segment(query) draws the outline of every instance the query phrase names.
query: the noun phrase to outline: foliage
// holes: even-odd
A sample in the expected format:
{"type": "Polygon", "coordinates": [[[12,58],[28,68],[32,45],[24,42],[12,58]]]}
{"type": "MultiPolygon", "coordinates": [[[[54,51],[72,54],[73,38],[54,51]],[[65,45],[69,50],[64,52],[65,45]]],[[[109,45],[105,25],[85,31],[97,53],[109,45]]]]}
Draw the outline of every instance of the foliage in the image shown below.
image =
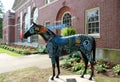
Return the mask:
{"type": "Polygon", "coordinates": [[[23,54],[27,55],[30,54],[28,50],[23,50],[22,53],[23,54]]]}
{"type": "Polygon", "coordinates": [[[46,54],[47,53],[46,48],[45,46],[41,46],[38,51],[43,54],[46,54]]]}
{"type": "Polygon", "coordinates": [[[103,64],[103,68],[108,69],[110,68],[110,66],[106,64],[103,64]]]}
{"type": "Polygon", "coordinates": [[[69,53],[69,58],[80,58],[80,52],[78,51],[77,53],[76,51],[74,52],[70,54],[69,53]]]}
{"type": "Polygon", "coordinates": [[[66,28],[63,28],[61,32],[62,37],[63,36],[66,36],[73,35],[77,33],[75,29],[76,28],[70,27],[66,28]]]}
{"type": "Polygon", "coordinates": [[[94,77],[96,82],[120,82],[119,78],[114,78],[102,76],[103,77],[100,76],[96,76],[94,77]]]}
{"type": "Polygon", "coordinates": [[[77,74],[81,75],[82,74],[84,70],[80,70],[76,72],[77,74]]]}
{"type": "Polygon", "coordinates": [[[69,60],[71,63],[75,62],[79,62],[81,60],[78,58],[69,58],[69,60]]]}
{"type": "Polygon", "coordinates": [[[96,67],[97,72],[100,73],[105,72],[105,69],[107,69],[102,66],[104,65],[98,64],[97,64],[96,67]]]}
{"type": "Polygon", "coordinates": [[[117,64],[117,65],[113,67],[114,74],[115,73],[119,75],[120,75],[120,65],[117,64]]]}
{"type": "Polygon", "coordinates": [[[2,48],[0,48],[0,53],[6,53],[12,56],[20,56],[22,55],[14,52],[12,52],[2,48]]]}
{"type": "Polygon", "coordinates": [[[71,61],[68,59],[64,59],[62,62],[62,67],[67,68],[71,67],[71,61]]]}
{"type": "Polygon", "coordinates": [[[1,1],[0,2],[0,40],[2,37],[2,25],[3,17],[2,19],[3,15],[3,5],[1,1]]]}
{"type": "Polygon", "coordinates": [[[16,53],[21,54],[27,55],[30,54],[36,54],[40,52],[36,49],[28,47],[21,46],[11,45],[0,45],[0,48],[2,48],[16,53]]]}
{"type": "Polygon", "coordinates": [[[71,70],[75,72],[83,69],[84,67],[84,63],[83,62],[81,63],[77,63],[73,66],[71,70]]]}
{"type": "Polygon", "coordinates": [[[2,23],[3,19],[1,17],[0,19],[0,39],[2,39],[2,23]]]}

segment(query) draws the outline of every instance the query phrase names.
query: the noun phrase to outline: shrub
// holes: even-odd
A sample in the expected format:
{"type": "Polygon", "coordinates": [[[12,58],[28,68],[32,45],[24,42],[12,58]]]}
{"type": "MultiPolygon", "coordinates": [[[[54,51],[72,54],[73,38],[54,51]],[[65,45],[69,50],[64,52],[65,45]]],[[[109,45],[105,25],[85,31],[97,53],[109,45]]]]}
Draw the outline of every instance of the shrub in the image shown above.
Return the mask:
{"type": "Polygon", "coordinates": [[[109,69],[111,67],[109,65],[105,64],[103,64],[103,66],[105,69],[109,69]]]}
{"type": "Polygon", "coordinates": [[[83,74],[84,69],[83,71],[82,69],[76,72],[76,73],[80,75],[83,74]]]}
{"type": "Polygon", "coordinates": [[[61,32],[62,37],[63,36],[66,36],[73,35],[77,33],[75,29],[76,28],[69,27],[67,28],[63,28],[61,32]]]}
{"type": "Polygon", "coordinates": [[[24,50],[23,49],[22,54],[27,55],[29,54],[29,51],[28,50],[24,50]]]}
{"type": "Polygon", "coordinates": [[[62,62],[62,67],[67,68],[71,67],[71,61],[68,59],[64,59],[62,62]]]}
{"type": "Polygon", "coordinates": [[[105,72],[105,68],[102,66],[104,65],[98,64],[97,63],[96,68],[97,72],[100,73],[105,72]]]}
{"type": "Polygon", "coordinates": [[[38,52],[39,51],[35,50],[30,53],[34,54],[37,54],[38,52]]]}
{"type": "Polygon", "coordinates": [[[41,53],[47,54],[45,53],[47,53],[46,48],[47,47],[41,46],[38,51],[41,53]]]}
{"type": "Polygon", "coordinates": [[[84,63],[76,63],[72,68],[71,70],[75,72],[84,68],[84,63]]]}
{"type": "Polygon", "coordinates": [[[91,69],[88,69],[87,72],[87,74],[91,74],[92,70],[91,72],[91,69]]]}
{"type": "Polygon", "coordinates": [[[80,58],[80,52],[78,51],[76,52],[72,52],[69,56],[69,58],[80,58]]]}
{"type": "Polygon", "coordinates": [[[72,63],[75,62],[79,62],[80,60],[80,58],[71,58],[68,60],[72,63]]]}
{"type": "Polygon", "coordinates": [[[117,63],[117,65],[113,67],[113,72],[119,75],[120,75],[120,67],[117,63]]]}

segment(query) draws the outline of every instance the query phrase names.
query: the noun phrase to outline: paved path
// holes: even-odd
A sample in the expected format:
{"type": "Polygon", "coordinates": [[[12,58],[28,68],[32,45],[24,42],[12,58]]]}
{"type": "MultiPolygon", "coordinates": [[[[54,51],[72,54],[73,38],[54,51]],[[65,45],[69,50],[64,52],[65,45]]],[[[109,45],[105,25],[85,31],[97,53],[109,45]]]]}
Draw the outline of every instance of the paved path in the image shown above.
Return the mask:
{"type": "Polygon", "coordinates": [[[49,79],[49,81],[47,82],[97,82],[93,79],[94,80],[89,80],[90,75],[85,75],[84,78],[80,78],[80,75],[60,75],[59,78],[56,78],[53,80],[50,79],[51,77],[50,75],[49,79]]]}
{"type": "Polygon", "coordinates": [[[16,57],[10,56],[6,54],[0,54],[0,73],[3,73],[15,70],[19,69],[24,68],[35,66],[39,67],[40,68],[46,68],[51,67],[51,61],[48,55],[34,55],[24,56],[16,57]]]}

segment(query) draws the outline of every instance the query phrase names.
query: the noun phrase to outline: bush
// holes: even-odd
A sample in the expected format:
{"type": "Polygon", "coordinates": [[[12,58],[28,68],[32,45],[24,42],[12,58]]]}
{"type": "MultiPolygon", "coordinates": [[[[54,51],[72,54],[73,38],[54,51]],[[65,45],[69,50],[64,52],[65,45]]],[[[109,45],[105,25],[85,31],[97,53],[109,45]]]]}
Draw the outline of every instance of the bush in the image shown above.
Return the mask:
{"type": "Polygon", "coordinates": [[[82,72],[85,70],[80,70],[76,72],[76,73],[80,75],[84,73],[82,72]]]}
{"type": "Polygon", "coordinates": [[[113,72],[119,75],[120,75],[120,67],[117,63],[117,65],[113,67],[113,72]]]}
{"type": "Polygon", "coordinates": [[[71,67],[71,61],[68,59],[64,59],[62,62],[62,67],[66,68],[66,69],[70,67],[71,67]]]}
{"type": "Polygon", "coordinates": [[[84,63],[80,62],[82,63],[77,63],[73,66],[71,70],[75,72],[79,70],[82,70],[84,67],[84,63]]]}
{"type": "Polygon", "coordinates": [[[98,64],[97,64],[96,67],[97,72],[100,73],[105,72],[105,69],[107,69],[102,66],[104,65],[98,64]]]}
{"type": "Polygon", "coordinates": [[[47,53],[46,48],[45,46],[41,46],[38,51],[43,54],[46,54],[47,53]]]}
{"type": "Polygon", "coordinates": [[[80,60],[80,58],[71,58],[68,60],[72,63],[75,62],[79,62],[80,60]]]}
{"type": "Polygon", "coordinates": [[[69,28],[63,28],[61,32],[62,37],[63,36],[66,36],[73,35],[77,33],[75,29],[71,27],[67,27],[69,28]]]}
{"type": "Polygon", "coordinates": [[[28,50],[24,50],[23,49],[22,54],[27,55],[29,54],[29,51],[28,50]]]}
{"type": "Polygon", "coordinates": [[[111,67],[109,65],[105,64],[103,64],[103,66],[105,69],[109,69],[111,67]]]}
{"type": "MultiPolygon", "coordinates": [[[[16,53],[21,54],[27,55],[30,54],[35,54],[39,53],[39,50],[35,49],[36,48],[22,46],[10,45],[0,45],[0,48],[2,48],[16,53]]],[[[44,52],[45,52],[45,51],[44,50],[44,52]]]]}
{"type": "Polygon", "coordinates": [[[69,58],[80,58],[80,52],[78,50],[77,52],[72,52],[70,55],[69,53],[69,58]]]}

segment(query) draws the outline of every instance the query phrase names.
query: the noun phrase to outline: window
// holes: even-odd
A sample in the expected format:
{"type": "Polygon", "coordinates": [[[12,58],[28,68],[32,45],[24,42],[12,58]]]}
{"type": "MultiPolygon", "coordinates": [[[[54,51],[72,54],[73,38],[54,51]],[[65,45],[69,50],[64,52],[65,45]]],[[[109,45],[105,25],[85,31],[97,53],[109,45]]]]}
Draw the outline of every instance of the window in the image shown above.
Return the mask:
{"type": "MultiPolygon", "coordinates": [[[[35,8],[34,12],[33,13],[33,22],[34,22],[38,24],[38,8],[35,8]]],[[[38,42],[38,35],[33,35],[32,38],[32,42],[38,42]]]]}
{"type": "Polygon", "coordinates": [[[50,26],[50,22],[48,21],[46,21],[44,26],[46,27],[50,26]]]}
{"type": "Polygon", "coordinates": [[[26,14],[25,17],[25,26],[24,28],[25,30],[24,29],[25,33],[28,29],[28,14],[26,14]]]}
{"type": "Polygon", "coordinates": [[[38,25],[38,9],[37,7],[34,11],[33,16],[33,22],[37,23],[38,25]]]}
{"type": "Polygon", "coordinates": [[[86,30],[87,34],[95,36],[99,36],[100,34],[100,13],[99,15],[100,12],[98,6],[97,8],[93,8],[93,9],[86,10],[86,30]]]}
{"type": "Polygon", "coordinates": [[[17,41],[20,42],[21,41],[20,38],[20,18],[18,18],[17,21],[17,41]]]}
{"type": "Polygon", "coordinates": [[[68,24],[66,25],[71,26],[71,15],[69,13],[65,13],[63,17],[63,24],[68,24]]]}
{"type": "Polygon", "coordinates": [[[49,4],[50,2],[50,0],[45,0],[45,4],[49,4]]]}

